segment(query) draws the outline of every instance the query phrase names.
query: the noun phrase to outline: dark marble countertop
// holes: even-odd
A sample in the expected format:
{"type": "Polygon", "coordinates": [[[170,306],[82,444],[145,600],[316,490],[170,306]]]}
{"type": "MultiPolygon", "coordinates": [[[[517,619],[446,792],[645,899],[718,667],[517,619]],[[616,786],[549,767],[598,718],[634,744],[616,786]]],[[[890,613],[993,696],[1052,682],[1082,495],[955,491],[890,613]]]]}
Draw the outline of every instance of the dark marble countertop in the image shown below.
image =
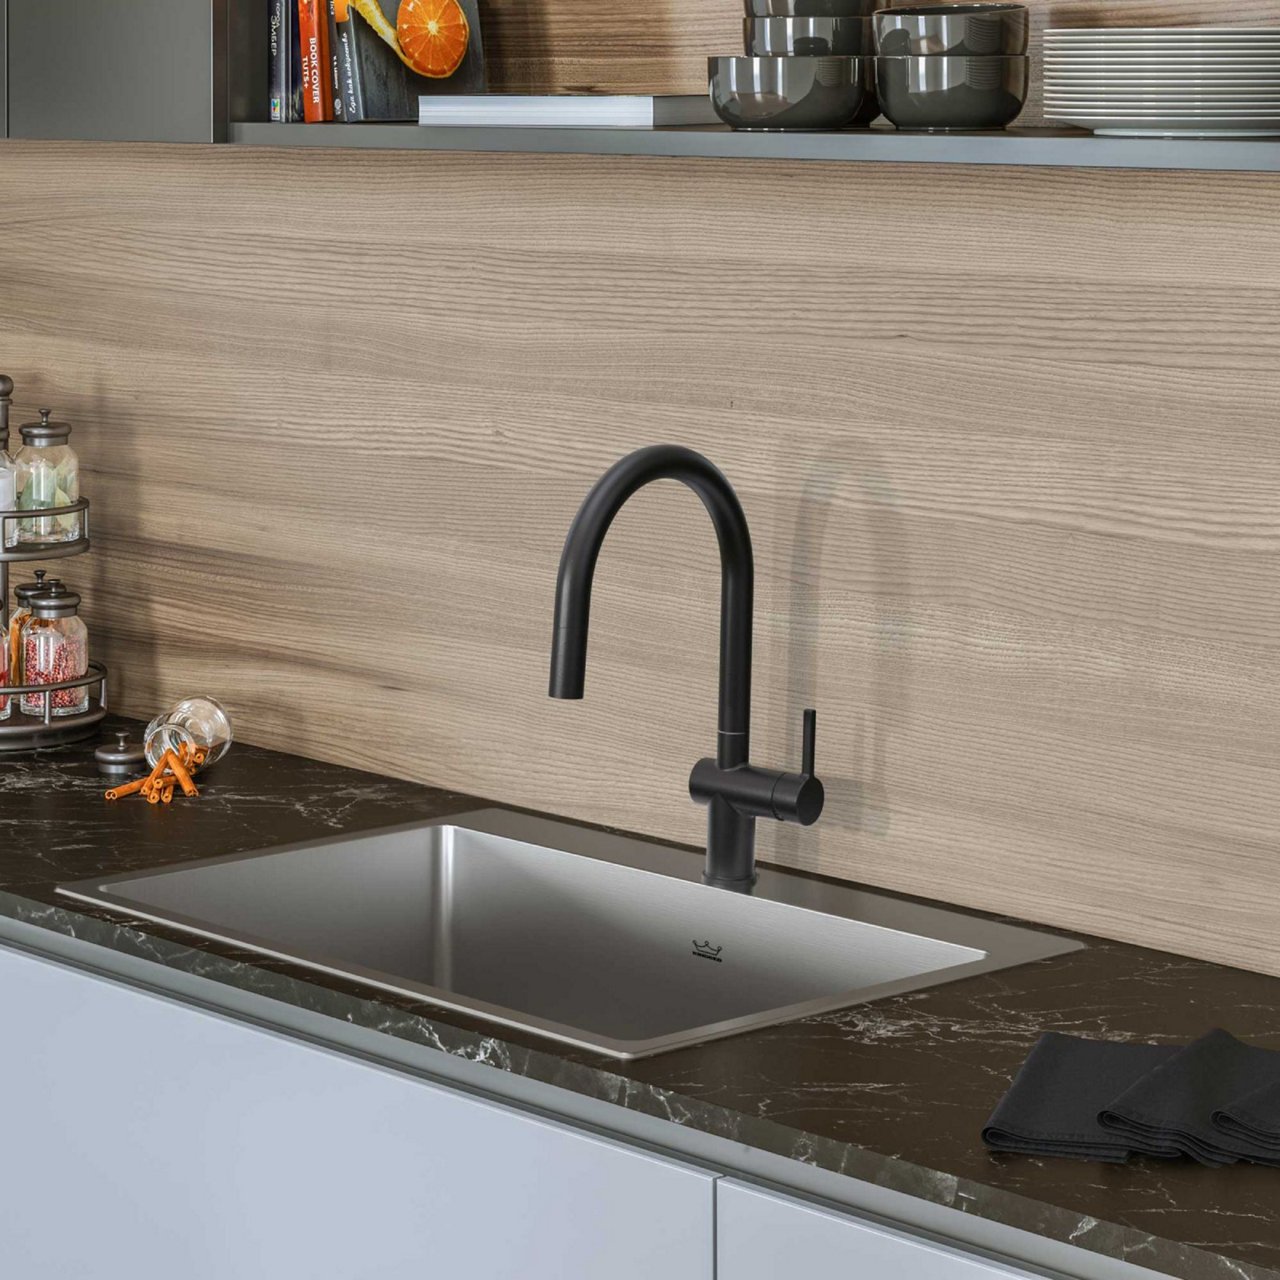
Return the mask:
{"type": "Polygon", "coordinates": [[[0,762],[0,914],[245,989],[597,1099],[1190,1280],[1231,1276],[1280,1280],[1280,1172],[1244,1165],[1212,1170],[1185,1163],[1142,1161],[1120,1167],[988,1153],[979,1130],[1035,1040],[1045,1030],[1130,1041],[1181,1042],[1220,1024],[1253,1043],[1280,1049],[1280,979],[1098,940],[1070,955],[634,1062],[619,1063],[415,1001],[58,898],[56,883],[446,815],[487,804],[470,797],[239,745],[204,781],[200,800],[164,807],[133,800],[105,803],[89,746],[0,762]]]}

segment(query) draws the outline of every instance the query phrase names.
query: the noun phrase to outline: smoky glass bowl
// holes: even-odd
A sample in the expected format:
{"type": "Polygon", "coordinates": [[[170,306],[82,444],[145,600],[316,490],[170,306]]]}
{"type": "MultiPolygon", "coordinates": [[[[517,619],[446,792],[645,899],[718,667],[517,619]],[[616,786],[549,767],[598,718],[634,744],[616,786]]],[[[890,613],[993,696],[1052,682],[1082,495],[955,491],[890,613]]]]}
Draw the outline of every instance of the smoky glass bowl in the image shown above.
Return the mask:
{"type": "Polygon", "coordinates": [[[858,56],[873,54],[873,40],[870,19],[861,17],[788,17],[754,18],[744,18],[745,53],[749,56],[858,56]]]}
{"type": "Polygon", "coordinates": [[[734,130],[836,130],[858,123],[868,95],[866,58],[830,56],[820,57],[797,56],[753,57],[713,57],[708,60],[711,102],[718,116],[734,130]]]}
{"type": "Polygon", "coordinates": [[[745,0],[745,12],[748,17],[864,17],[871,15],[888,0],[745,0]]]}
{"type": "Polygon", "coordinates": [[[1008,3],[959,3],[948,4],[912,5],[878,11],[873,18],[877,54],[896,56],[926,56],[967,55],[971,56],[1020,55],[1027,53],[1029,34],[1028,10],[1024,5],[1008,3]]]}
{"type": "Polygon", "coordinates": [[[1003,129],[1021,113],[1028,92],[1028,56],[947,56],[927,57],[879,56],[875,59],[877,95],[881,111],[900,131],[959,132],[1003,129]]]}

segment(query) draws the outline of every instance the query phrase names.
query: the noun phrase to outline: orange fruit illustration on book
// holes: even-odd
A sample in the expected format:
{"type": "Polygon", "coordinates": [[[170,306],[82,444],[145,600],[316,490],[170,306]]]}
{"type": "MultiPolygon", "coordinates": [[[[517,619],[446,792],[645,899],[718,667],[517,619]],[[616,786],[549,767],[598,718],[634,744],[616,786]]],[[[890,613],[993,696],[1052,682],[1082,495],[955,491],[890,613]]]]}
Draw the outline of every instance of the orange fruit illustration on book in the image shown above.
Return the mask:
{"type": "Polygon", "coordinates": [[[445,78],[455,73],[466,55],[470,34],[468,21],[457,0],[402,0],[397,17],[397,34],[402,51],[411,65],[423,75],[433,78],[445,78]]]}
{"type": "MultiPolygon", "coordinates": [[[[466,54],[470,38],[470,26],[458,0],[401,0],[397,14],[396,26],[392,27],[378,0],[336,0],[334,9],[355,9],[411,70],[430,78],[447,78],[457,71],[466,54]]],[[[337,15],[339,21],[345,21],[344,12],[337,15]]]]}

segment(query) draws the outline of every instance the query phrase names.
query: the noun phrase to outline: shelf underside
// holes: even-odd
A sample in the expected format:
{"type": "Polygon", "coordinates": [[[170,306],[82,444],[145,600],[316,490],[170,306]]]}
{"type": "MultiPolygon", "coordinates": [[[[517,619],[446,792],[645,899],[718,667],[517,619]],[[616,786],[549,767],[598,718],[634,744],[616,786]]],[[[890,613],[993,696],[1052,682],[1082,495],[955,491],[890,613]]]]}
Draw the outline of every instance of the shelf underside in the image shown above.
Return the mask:
{"type": "Polygon", "coordinates": [[[774,133],[734,132],[724,127],[637,129],[426,127],[409,124],[325,125],[246,123],[231,125],[230,142],[263,146],[561,154],[583,154],[865,162],[1280,172],[1280,139],[1148,139],[1102,137],[1074,129],[1011,129],[1003,132],[938,135],[901,133],[889,128],[829,133],[774,133]]]}

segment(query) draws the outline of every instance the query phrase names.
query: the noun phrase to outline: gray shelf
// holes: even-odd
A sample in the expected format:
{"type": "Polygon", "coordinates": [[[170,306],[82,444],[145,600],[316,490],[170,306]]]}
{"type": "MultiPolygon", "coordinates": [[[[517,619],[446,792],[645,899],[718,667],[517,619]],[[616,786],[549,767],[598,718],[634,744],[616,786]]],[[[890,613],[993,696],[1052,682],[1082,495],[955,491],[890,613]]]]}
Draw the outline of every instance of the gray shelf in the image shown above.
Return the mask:
{"type": "Polygon", "coordinates": [[[1100,137],[1074,129],[1011,129],[1004,132],[945,135],[906,134],[887,128],[831,133],[736,133],[724,127],[637,129],[426,127],[409,124],[326,125],[243,123],[230,126],[231,143],[262,146],[562,154],[587,154],[719,158],[748,158],[822,161],[1238,171],[1280,171],[1280,139],[1137,139],[1100,137]]]}

